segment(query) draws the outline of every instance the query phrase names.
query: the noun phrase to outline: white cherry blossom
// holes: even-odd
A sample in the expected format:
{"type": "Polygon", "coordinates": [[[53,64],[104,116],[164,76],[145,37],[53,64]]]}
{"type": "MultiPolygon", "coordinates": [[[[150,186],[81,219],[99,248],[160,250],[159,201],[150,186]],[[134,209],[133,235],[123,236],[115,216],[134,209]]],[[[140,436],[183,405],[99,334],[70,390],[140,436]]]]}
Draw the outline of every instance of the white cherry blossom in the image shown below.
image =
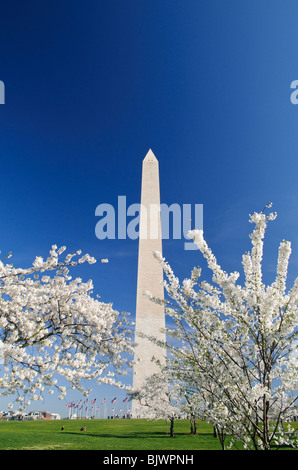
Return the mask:
{"type": "Polygon", "coordinates": [[[44,388],[49,386],[51,393],[58,387],[59,399],[64,399],[67,389],[57,383],[57,375],[67,379],[70,385],[86,393],[82,383],[83,379],[95,379],[101,382],[122,386],[120,382],[110,378],[106,382],[106,374],[111,366],[118,373],[124,373],[129,356],[133,351],[130,326],[126,315],[120,315],[113,307],[111,303],[104,303],[93,297],[93,286],[92,281],[83,282],[81,278],[72,278],[70,271],[78,265],[86,262],[90,264],[95,263],[95,259],[87,254],[82,256],[80,251],[68,255],[61,261],[58,257],[65,251],[65,247],[58,248],[53,244],[49,257],[45,260],[39,256],[34,260],[32,267],[27,269],[17,268],[10,264],[5,264],[5,260],[0,261],[0,327],[1,353],[4,364],[0,365],[0,395],[17,394],[19,398],[26,394],[26,399],[41,399],[44,388]]]}
{"type": "Polygon", "coordinates": [[[279,248],[276,276],[272,284],[265,286],[262,277],[263,241],[268,222],[277,218],[274,212],[267,216],[263,212],[250,215],[250,221],[255,226],[250,236],[252,245],[251,251],[243,255],[242,261],[245,279],[242,284],[238,283],[239,272],[229,274],[222,269],[203,236],[203,231],[192,230],[189,235],[197,245],[213,274],[212,283],[204,281],[199,283],[200,269],[195,269],[190,278],[180,282],[165,259],[158,252],[153,255],[162,265],[167,278],[164,284],[170,300],[166,303],[166,310],[176,325],[167,331],[169,337],[174,337],[165,346],[169,350],[167,367],[176,381],[180,381],[180,388],[191,398],[192,410],[196,403],[198,416],[213,423],[219,434],[223,447],[226,434],[233,435],[235,439],[241,440],[246,448],[259,449],[269,449],[275,443],[284,443],[294,446],[298,446],[294,433],[283,424],[297,414],[298,362],[297,357],[298,295],[298,277],[291,289],[286,292],[287,269],[291,250],[290,242],[283,240],[279,248]]]}

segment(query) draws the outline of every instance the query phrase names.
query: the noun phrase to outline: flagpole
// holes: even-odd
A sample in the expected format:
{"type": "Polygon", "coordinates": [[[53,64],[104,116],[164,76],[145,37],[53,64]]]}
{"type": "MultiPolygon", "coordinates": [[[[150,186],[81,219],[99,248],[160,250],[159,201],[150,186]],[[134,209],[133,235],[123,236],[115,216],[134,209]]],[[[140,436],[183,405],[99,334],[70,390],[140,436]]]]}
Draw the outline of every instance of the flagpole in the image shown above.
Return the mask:
{"type": "Polygon", "coordinates": [[[122,401],[125,402],[126,402],[126,417],[128,413],[128,398],[127,397],[122,401]]]}

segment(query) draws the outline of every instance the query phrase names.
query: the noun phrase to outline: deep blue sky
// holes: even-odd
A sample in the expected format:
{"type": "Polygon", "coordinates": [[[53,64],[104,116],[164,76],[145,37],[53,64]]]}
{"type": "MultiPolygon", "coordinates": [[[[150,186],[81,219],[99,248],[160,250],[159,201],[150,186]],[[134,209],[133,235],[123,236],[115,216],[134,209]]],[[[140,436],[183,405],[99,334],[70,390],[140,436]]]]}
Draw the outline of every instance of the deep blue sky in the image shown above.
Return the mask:
{"type": "MultiPolygon", "coordinates": [[[[15,265],[29,266],[36,255],[46,256],[51,244],[66,245],[69,251],[80,249],[98,258],[109,257],[109,264],[97,264],[83,269],[83,277],[94,279],[95,289],[105,301],[112,301],[117,309],[130,311],[134,316],[137,269],[137,240],[98,240],[95,236],[95,209],[101,202],[116,205],[118,195],[126,195],[128,204],[140,202],[141,163],[150,147],[160,162],[161,200],[166,204],[204,204],[204,235],[226,271],[241,270],[241,254],[250,247],[248,235],[253,227],[248,222],[248,214],[263,208],[268,200],[273,202],[279,217],[270,227],[264,261],[265,281],[273,281],[278,245],[282,239],[291,240],[293,251],[289,276],[290,286],[296,276],[298,267],[297,208],[298,107],[290,102],[290,83],[298,78],[298,6],[296,1],[223,0],[128,0],[87,0],[15,1],[1,2],[0,23],[0,78],[6,85],[6,104],[0,106],[0,219],[1,223],[0,246],[2,254],[12,250],[15,265]]],[[[184,279],[194,265],[204,265],[198,252],[184,251],[184,241],[164,241],[164,253],[178,276],[184,279]]],[[[45,401],[43,407],[64,411],[64,404],[45,401]]],[[[113,396],[118,392],[97,390],[98,401],[107,393],[113,396]]]]}

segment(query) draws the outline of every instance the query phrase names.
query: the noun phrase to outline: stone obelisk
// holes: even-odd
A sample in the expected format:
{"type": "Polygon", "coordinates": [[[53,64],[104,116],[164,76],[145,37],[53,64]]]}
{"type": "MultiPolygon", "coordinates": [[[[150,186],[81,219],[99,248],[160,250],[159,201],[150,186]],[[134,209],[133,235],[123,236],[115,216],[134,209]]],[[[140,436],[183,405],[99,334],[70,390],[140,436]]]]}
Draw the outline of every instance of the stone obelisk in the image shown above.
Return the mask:
{"type": "MultiPolygon", "coordinates": [[[[141,205],[140,214],[138,267],[135,336],[136,347],[135,351],[133,377],[133,389],[139,389],[145,381],[147,377],[159,371],[159,366],[151,359],[154,358],[164,363],[165,355],[165,350],[144,337],[139,336],[138,332],[153,336],[165,342],[165,334],[161,329],[165,328],[165,317],[164,306],[155,303],[143,295],[147,290],[155,297],[164,299],[163,272],[162,267],[153,255],[153,251],[162,252],[161,222],[160,209],[159,166],[158,161],[150,149],[143,161],[142,172],[141,205]]],[[[132,418],[142,417],[143,407],[134,399],[132,405],[132,418]]]]}

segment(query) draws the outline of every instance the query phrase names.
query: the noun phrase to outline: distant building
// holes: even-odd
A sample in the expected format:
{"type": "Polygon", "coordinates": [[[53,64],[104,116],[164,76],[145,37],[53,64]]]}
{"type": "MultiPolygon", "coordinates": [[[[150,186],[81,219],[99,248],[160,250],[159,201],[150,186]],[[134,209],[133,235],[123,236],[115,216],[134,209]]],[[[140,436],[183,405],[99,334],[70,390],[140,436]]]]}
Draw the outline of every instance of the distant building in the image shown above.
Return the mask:
{"type": "Polygon", "coordinates": [[[31,411],[27,413],[21,412],[13,411],[4,412],[0,411],[0,420],[21,420],[19,421],[26,420],[57,420],[61,419],[60,415],[57,413],[53,413],[45,411],[31,411]]]}
{"type": "Polygon", "coordinates": [[[24,419],[28,419],[39,420],[39,419],[43,420],[55,420],[60,419],[60,415],[56,413],[53,413],[45,411],[34,411],[27,413],[24,417],[24,419]]]}

